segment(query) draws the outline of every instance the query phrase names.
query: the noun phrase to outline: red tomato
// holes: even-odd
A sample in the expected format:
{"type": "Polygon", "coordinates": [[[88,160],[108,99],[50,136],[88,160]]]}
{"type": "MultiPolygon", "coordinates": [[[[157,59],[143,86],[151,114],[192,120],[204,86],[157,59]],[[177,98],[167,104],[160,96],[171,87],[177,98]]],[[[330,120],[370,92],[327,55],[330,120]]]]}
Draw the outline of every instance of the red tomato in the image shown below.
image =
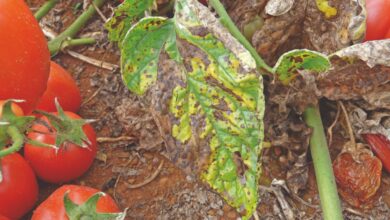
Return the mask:
{"type": "Polygon", "coordinates": [[[49,74],[49,68],[50,54],[47,46],[47,42],[37,22],[24,0],[0,0],[0,31],[1,29],[0,39],[0,99],[4,100],[9,99],[22,99],[27,102],[19,104],[27,115],[34,109],[34,108],[45,90],[49,74]]]}
{"type": "Polygon", "coordinates": [[[10,220],[10,219],[4,216],[0,215],[0,220],[10,220]]]}
{"type": "Polygon", "coordinates": [[[389,39],[390,37],[390,28],[385,37],[385,39],[389,39]]]}
{"type": "Polygon", "coordinates": [[[383,165],[385,169],[389,172],[390,172],[390,140],[386,139],[388,138],[386,137],[381,134],[372,134],[368,133],[366,134],[362,134],[363,139],[367,142],[371,149],[377,156],[382,162],[383,165]]]}
{"type": "MultiPolygon", "coordinates": [[[[24,148],[24,155],[27,161],[29,161],[31,165],[38,177],[45,181],[53,183],[61,183],[73,180],[84,174],[90,167],[96,155],[97,150],[96,135],[91,125],[85,124],[82,129],[91,143],[87,148],[83,148],[72,143],[65,143],[56,151],[55,149],[47,147],[42,147],[26,144],[24,148]]],[[[47,144],[55,144],[56,133],[50,132],[46,126],[39,124],[32,125],[32,130],[38,132],[32,132],[28,134],[28,138],[47,144]]],[[[79,119],[81,117],[71,112],[64,112],[69,117],[75,119],[79,119]]],[[[50,124],[46,117],[41,117],[42,120],[50,124]]]]}
{"type": "Polygon", "coordinates": [[[23,157],[16,153],[5,156],[0,159],[1,171],[2,171],[3,179],[0,183],[0,214],[12,219],[18,219],[20,218],[33,208],[34,205],[38,198],[38,185],[33,171],[29,164],[25,161],[23,157]]]}
{"type": "Polygon", "coordinates": [[[60,104],[62,108],[66,111],[77,112],[80,106],[81,102],[81,97],[79,89],[77,86],[75,81],[69,73],[55,62],[51,62],[49,79],[47,84],[47,88],[41,99],[38,104],[37,109],[49,112],[53,112],[57,111],[54,100],[57,97],[60,104]]]}
{"type": "MultiPolygon", "coordinates": [[[[85,203],[90,197],[100,191],[89,187],[84,186],[68,185],[64,185],[51,194],[43,203],[39,205],[37,209],[33,212],[32,220],[68,220],[65,210],[63,201],[65,193],[69,191],[69,196],[70,200],[79,205],[85,203]]],[[[96,211],[99,213],[116,213],[120,212],[120,210],[113,199],[109,195],[105,195],[100,197],[97,203],[96,211]]]]}
{"type": "MultiPolygon", "coordinates": [[[[21,109],[21,108],[18,104],[12,103],[11,106],[11,108],[13,112],[16,116],[23,116],[24,114],[23,109],[21,109]]],[[[1,100],[0,101],[0,118],[2,115],[3,106],[5,102],[6,101],[1,100]]]]}
{"type": "Polygon", "coordinates": [[[374,40],[383,39],[386,35],[390,29],[390,17],[388,14],[390,10],[390,1],[388,0],[366,0],[367,18],[367,25],[366,40],[374,40]]]}

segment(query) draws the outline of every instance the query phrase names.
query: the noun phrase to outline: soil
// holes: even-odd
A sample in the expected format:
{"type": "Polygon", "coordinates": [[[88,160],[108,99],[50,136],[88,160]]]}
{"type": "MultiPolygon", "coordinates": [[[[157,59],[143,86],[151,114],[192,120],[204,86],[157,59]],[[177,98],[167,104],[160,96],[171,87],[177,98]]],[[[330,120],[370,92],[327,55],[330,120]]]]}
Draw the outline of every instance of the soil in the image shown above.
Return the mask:
{"type": "MultiPolygon", "coordinates": [[[[123,209],[127,209],[128,219],[236,219],[240,217],[235,210],[225,203],[221,197],[190,176],[186,175],[163,156],[164,152],[163,143],[158,137],[158,130],[153,120],[135,95],[131,94],[122,83],[119,69],[109,70],[89,64],[64,51],[52,58],[73,74],[79,85],[84,102],[79,113],[84,118],[97,120],[93,124],[100,138],[132,137],[123,141],[113,140],[100,143],[98,156],[89,172],[71,184],[78,184],[90,186],[109,193],[123,209]]],[[[281,205],[285,201],[289,210],[294,213],[296,219],[321,219],[321,215],[313,168],[311,163],[305,165],[307,176],[303,189],[299,188],[293,192],[282,183],[271,184],[272,180],[286,180],[288,173],[293,167],[288,161],[289,151],[282,147],[273,147],[264,150],[263,155],[264,168],[260,189],[261,201],[258,208],[259,219],[285,219],[286,212],[281,205]]],[[[119,52],[116,46],[109,43],[103,25],[105,21],[97,14],[79,36],[92,34],[99,40],[96,45],[71,48],[71,50],[89,57],[119,66],[119,52]]],[[[390,214],[390,176],[384,173],[381,189],[381,196],[371,210],[356,210],[344,204],[345,215],[346,219],[386,219],[390,214]]],[[[71,23],[82,11],[81,0],[62,0],[49,15],[40,23],[58,33],[71,23]]],[[[341,132],[335,132],[332,147],[332,159],[336,156],[348,137],[341,132]]],[[[59,186],[40,182],[41,190],[39,201],[42,201],[59,186]]],[[[335,109],[325,107],[325,123],[328,127],[333,122],[335,109]]],[[[102,9],[103,14],[108,18],[112,12],[112,7],[116,6],[118,1],[111,0],[102,9]]],[[[46,1],[43,0],[30,0],[29,4],[33,10],[46,1]]],[[[298,115],[292,115],[297,120],[301,120],[298,115]]],[[[299,137],[303,142],[304,137],[299,137]]]]}

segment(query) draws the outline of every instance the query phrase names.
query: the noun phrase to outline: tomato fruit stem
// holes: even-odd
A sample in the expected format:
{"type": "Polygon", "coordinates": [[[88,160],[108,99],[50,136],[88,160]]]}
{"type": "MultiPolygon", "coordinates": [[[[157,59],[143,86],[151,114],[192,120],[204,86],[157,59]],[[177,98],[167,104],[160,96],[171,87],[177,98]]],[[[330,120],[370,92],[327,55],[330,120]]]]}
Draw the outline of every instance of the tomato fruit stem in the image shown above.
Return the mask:
{"type": "Polygon", "coordinates": [[[343,220],[341,205],[340,200],[338,194],[337,187],[333,171],[331,158],[329,152],[321,118],[320,112],[318,107],[308,107],[304,113],[304,118],[308,126],[310,126],[313,130],[310,140],[310,148],[314,166],[316,177],[323,215],[325,220],[343,220]]]}
{"type": "Polygon", "coordinates": [[[18,151],[22,148],[24,141],[24,137],[20,132],[15,126],[9,126],[7,129],[7,134],[11,137],[12,141],[13,142],[11,146],[0,151],[0,158],[1,158],[8,155],[18,151]]]}
{"type": "Polygon", "coordinates": [[[60,1],[58,0],[48,0],[47,2],[42,5],[34,15],[35,18],[39,21],[46,15],[47,15],[52,8],[60,1]]]}
{"type": "Polygon", "coordinates": [[[98,200],[103,196],[105,196],[105,194],[101,192],[96,193],[89,198],[84,204],[79,205],[73,202],[69,197],[69,191],[65,193],[64,198],[64,204],[66,212],[67,215],[69,219],[81,219],[79,220],[86,219],[114,219],[123,220],[126,216],[126,212],[112,213],[97,213],[96,210],[98,200]]]}
{"type": "Polygon", "coordinates": [[[219,20],[242,45],[247,49],[255,60],[258,68],[266,71],[270,73],[273,73],[273,69],[268,65],[265,62],[259,55],[256,50],[246,38],[240,31],[231,19],[224,7],[219,0],[209,0],[208,2],[215,10],[220,17],[219,20]]]}
{"type": "MultiPolygon", "coordinates": [[[[48,44],[49,50],[52,56],[56,55],[61,49],[64,42],[69,39],[75,37],[82,27],[86,26],[85,25],[88,21],[96,12],[94,5],[90,5],[87,10],[84,11],[67,29],[56,37],[55,39],[51,40],[48,44]]],[[[105,0],[95,0],[91,3],[93,4],[97,7],[101,7],[104,4],[105,0]]],[[[81,45],[80,42],[76,45],[81,45]]]]}

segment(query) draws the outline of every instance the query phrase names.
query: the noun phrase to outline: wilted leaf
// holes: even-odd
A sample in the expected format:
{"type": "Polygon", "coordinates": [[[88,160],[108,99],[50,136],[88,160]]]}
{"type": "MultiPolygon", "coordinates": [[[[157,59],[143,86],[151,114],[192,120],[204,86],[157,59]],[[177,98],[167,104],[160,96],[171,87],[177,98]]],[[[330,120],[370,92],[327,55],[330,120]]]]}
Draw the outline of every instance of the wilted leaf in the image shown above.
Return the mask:
{"type": "Polygon", "coordinates": [[[381,65],[390,67],[390,40],[386,39],[388,40],[369,41],[359,44],[354,45],[341,50],[334,53],[333,56],[337,56],[342,58],[346,60],[352,61],[358,59],[365,61],[370,68],[376,65],[381,65]]]}
{"type": "Polygon", "coordinates": [[[293,50],[282,55],[279,59],[274,68],[274,72],[278,75],[279,79],[285,84],[287,84],[294,78],[299,74],[298,70],[305,70],[318,73],[323,72],[329,69],[331,65],[330,62],[326,56],[320,53],[314,51],[306,50],[293,50]]]}
{"type": "Polygon", "coordinates": [[[340,1],[318,0],[295,0],[291,8],[285,13],[280,13],[279,16],[265,16],[268,10],[265,6],[274,2],[279,3],[275,6],[281,7],[282,3],[286,3],[291,1],[239,0],[223,0],[228,7],[229,14],[240,29],[244,32],[245,27],[252,22],[254,17],[258,16],[264,20],[264,25],[259,26],[251,39],[253,44],[262,58],[266,60],[269,65],[274,65],[279,57],[284,53],[294,49],[303,48],[318,51],[322,53],[329,54],[360,41],[364,38],[366,13],[364,0],[350,0],[340,1]],[[326,15],[333,18],[327,18],[326,15]]]}
{"type": "Polygon", "coordinates": [[[114,14],[107,22],[105,26],[109,32],[108,38],[109,36],[110,41],[117,42],[121,42],[125,36],[127,32],[131,27],[134,21],[142,16],[144,12],[150,8],[153,4],[154,0],[124,0],[124,2],[115,9],[114,14]]]}
{"type": "Polygon", "coordinates": [[[331,57],[332,65],[332,69],[323,74],[320,74],[316,81],[317,86],[322,96],[332,100],[347,100],[352,99],[354,100],[361,99],[375,90],[380,86],[390,82],[390,67],[380,65],[376,65],[371,68],[363,61],[356,59],[352,64],[349,59],[344,60],[336,56],[331,57]]]}

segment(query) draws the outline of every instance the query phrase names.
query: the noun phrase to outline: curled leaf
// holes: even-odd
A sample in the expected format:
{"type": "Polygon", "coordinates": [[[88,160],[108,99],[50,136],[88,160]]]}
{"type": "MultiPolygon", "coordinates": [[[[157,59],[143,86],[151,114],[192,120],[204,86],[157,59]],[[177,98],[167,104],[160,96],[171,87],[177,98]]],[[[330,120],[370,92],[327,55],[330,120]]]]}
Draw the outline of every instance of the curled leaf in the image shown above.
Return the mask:
{"type": "Polygon", "coordinates": [[[298,75],[300,70],[305,70],[320,73],[318,72],[323,72],[329,69],[331,65],[330,62],[326,56],[320,53],[313,51],[302,49],[304,50],[294,50],[286,53],[281,56],[275,66],[273,70],[278,76],[281,81],[285,84],[287,84],[298,75]]]}
{"type": "Polygon", "coordinates": [[[333,54],[333,56],[337,56],[347,60],[351,60],[352,61],[358,59],[365,61],[370,68],[376,65],[381,65],[390,67],[390,40],[379,40],[377,41],[369,41],[359,44],[354,45],[338,51],[333,54]]]}

